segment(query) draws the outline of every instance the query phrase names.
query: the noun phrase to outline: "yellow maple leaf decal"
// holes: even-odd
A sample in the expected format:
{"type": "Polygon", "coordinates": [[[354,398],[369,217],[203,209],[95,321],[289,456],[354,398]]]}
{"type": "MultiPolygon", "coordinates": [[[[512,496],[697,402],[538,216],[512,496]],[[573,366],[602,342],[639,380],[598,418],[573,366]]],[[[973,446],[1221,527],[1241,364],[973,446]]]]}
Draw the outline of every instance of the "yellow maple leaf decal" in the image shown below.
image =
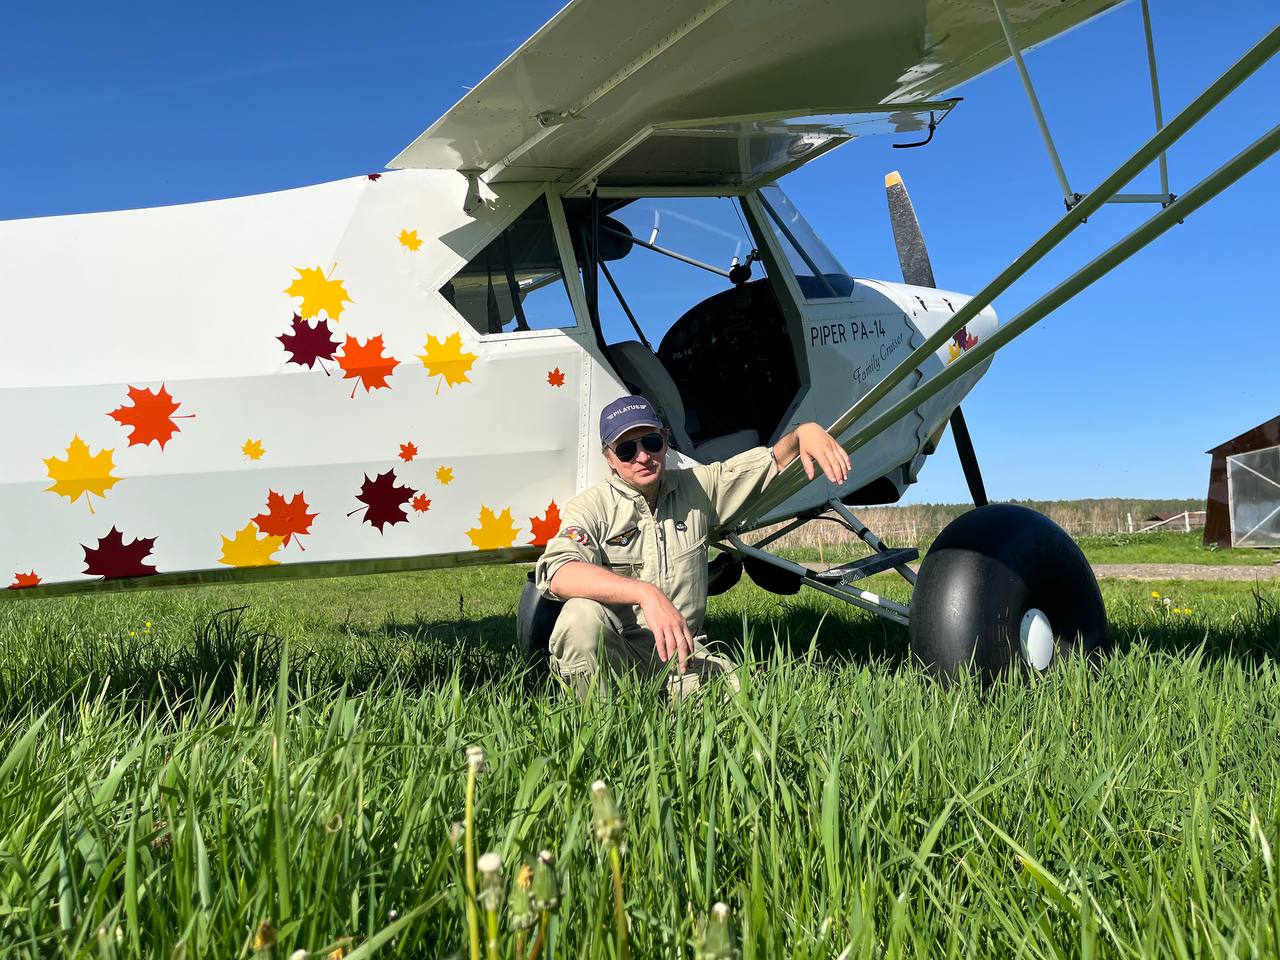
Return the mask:
{"type": "Polygon", "coordinates": [[[255,461],[261,458],[265,452],[260,440],[254,439],[248,439],[241,448],[242,453],[248,458],[255,461]]]}
{"type": "Polygon", "coordinates": [[[437,481],[444,485],[451,483],[454,478],[452,468],[444,466],[440,466],[435,474],[437,481]]]}
{"type": "Polygon", "coordinates": [[[408,230],[406,229],[401,231],[398,238],[401,245],[412,251],[416,251],[422,246],[422,241],[418,235],[417,230],[408,230]]]}
{"type": "Polygon", "coordinates": [[[948,359],[945,363],[949,364],[957,359],[962,355],[962,350],[954,343],[950,343],[948,346],[948,359]]]}
{"type": "MultiPolygon", "coordinates": [[[[426,368],[429,376],[438,376],[451,387],[464,382],[470,382],[467,375],[477,358],[475,354],[462,352],[461,336],[455,332],[442,341],[429,334],[424,349],[425,353],[418,357],[426,368]]],[[[438,380],[436,393],[439,393],[440,384],[438,380]]]]}
{"type": "Polygon", "coordinates": [[[517,534],[509,506],[497,515],[488,507],[482,504],[478,527],[467,530],[467,535],[477,549],[494,549],[512,547],[517,534]]]}
{"type": "Polygon", "coordinates": [[[299,275],[284,292],[291,296],[303,298],[299,313],[303,320],[315,318],[323,310],[329,319],[338,322],[344,307],[344,302],[354,302],[349,297],[341,280],[328,278],[318,266],[314,268],[294,268],[299,275]]]}
{"type": "Polygon", "coordinates": [[[88,495],[105,496],[106,492],[122,478],[112,476],[111,472],[115,467],[113,460],[113,449],[102,448],[96,455],[90,455],[90,447],[76,434],[67,448],[66,460],[54,457],[44,459],[49,478],[55,481],[47,490],[66,497],[73,503],[84,495],[92,513],[93,507],[88,495]]]}
{"type": "Polygon", "coordinates": [[[218,562],[235,567],[249,567],[280,564],[271,555],[283,545],[283,537],[263,534],[260,540],[258,535],[260,531],[252,520],[245,527],[235,533],[234,540],[222,535],[222,555],[218,562]]]}

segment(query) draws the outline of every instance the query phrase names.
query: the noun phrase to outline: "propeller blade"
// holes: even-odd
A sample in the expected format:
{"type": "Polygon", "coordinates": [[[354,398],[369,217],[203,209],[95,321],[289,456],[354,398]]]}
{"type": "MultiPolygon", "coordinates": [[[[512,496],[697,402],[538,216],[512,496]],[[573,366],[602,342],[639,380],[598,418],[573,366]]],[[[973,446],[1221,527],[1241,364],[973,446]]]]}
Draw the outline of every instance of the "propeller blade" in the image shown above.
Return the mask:
{"type": "MultiPolygon", "coordinates": [[[[936,284],[931,264],[916,214],[900,174],[894,171],[885,176],[885,184],[891,224],[904,282],[918,286],[934,288],[936,284]]],[[[976,454],[961,410],[958,405],[950,417],[953,436],[966,481],[975,506],[984,506],[988,501],[976,454]]]]}
{"type": "Polygon", "coordinates": [[[926,287],[936,287],[933,271],[916,214],[901,177],[896,170],[885,176],[885,184],[891,225],[904,281],[910,284],[926,287]]]}

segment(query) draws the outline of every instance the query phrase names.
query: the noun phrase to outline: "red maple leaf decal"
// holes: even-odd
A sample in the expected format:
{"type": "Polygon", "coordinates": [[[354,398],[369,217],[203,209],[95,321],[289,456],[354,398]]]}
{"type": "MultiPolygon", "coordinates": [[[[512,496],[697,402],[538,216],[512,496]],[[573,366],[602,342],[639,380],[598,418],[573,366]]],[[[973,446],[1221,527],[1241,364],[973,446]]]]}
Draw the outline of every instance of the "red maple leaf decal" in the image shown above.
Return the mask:
{"type": "Polygon", "coordinates": [[[138,538],[125,545],[122,533],[114,525],[107,535],[100,538],[97,547],[81,545],[85,553],[86,574],[99,576],[110,579],[152,575],[158,572],[156,568],[143,562],[154,547],[156,538],[138,538]]]}
{"type": "MultiPolygon", "coordinates": [[[[322,359],[332,360],[340,342],[333,338],[328,319],[316,319],[314,326],[295,312],[291,322],[291,332],[276,337],[291,355],[288,362],[312,368],[316,362],[322,359]]],[[[329,371],[321,364],[327,375],[329,371]]]]}
{"type": "Polygon", "coordinates": [[[19,589],[33,587],[37,585],[41,582],[41,578],[33,571],[29,573],[15,572],[15,580],[12,584],[8,585],[8,589],[19,589]]]}
{"type": "Polygon", "coordinates": [[[360,384],[364,385],[367,393],[376,388],[385,388],[389,386],[386,379],[400,362],[393,357],[382,357],[383,343],[382,335],[373,336],[362,346],[355,337],[348,335],[342,349],[342,355],[337,357],[338,364],[344,371],[344,379],[359,378],[359,382],[353,387],[352,398],[360,384]]]}
{"type": "Polygon", "coordinates": [[[406,462],[411,462],[417,455],[419,451],[415,444],[411,442],[400,444],[400,458],[406,462]]]}
{"type": "MultiPolygon", "coordinates": [[[[309,506],[305,500],[303,492],[299,492],[287,501],[282,494],[269,490],[267,501],[267,513],[258,515],[252,518],[263,534],[282,537],[282,546],[287,546],[292,538],[307,534],[313,521],[317,514],[307,512],[309,506]]],[[[298,544],[300,549],[304,549],[299,539],[298,544]]]]}
{"type": "MultiPolygon", "coordinates": [[[[406,486],[397,486],[394,470],[388,470],[372,480],[366,474],[359,494],[356,499],[365,504],[367,508],[363,520],[383,532],[384,525],[408,521],[408,517],[403,507],[414,495],[416,491],[406,486]]],[[[349,516],[363,508],[358,508],[347,515],[349,516]]]]}
{"type": "Polygon", "coordinates": [[[558,533],[561,519],[558,507],[553,500],[548,506],[543,518],[531,517],[530,519],[532,536],[531,545],[540,546],[546,546],[550,539],[558,533]]]}
{"type": "Polygon", "coordinates": [[[548,384],[554,387],[562,387],[565,382],[565,375],[557,367],[547,373],[547,380],[548,384]]]}
{"type": "Polygon", "coordinates": [[[128,438],[128,445],[147,445],[156,440],[162,450],[175,432],[180,430],[173,419],[194,418],[194,415],[173,416],[181,404],[174,401],[162,383],[158,393],[146,388],[128,387],[128,397],[133,406],[123,405],[107,414],[123,426],[133,429],[128,438]]]}
{"type": "Polygon", "coordinates": [[[383,175],[379,173],[373,173],[366,175],[368,180],[375,182],[379,180],[383,175]]]}
{"type": "Polygon", "coordinates": [[[430,509],[431,500],[426,497],[425,493],[419,493],[412,499],[412,506],[415,511],[420,512],[426,512],[430,509]]]}

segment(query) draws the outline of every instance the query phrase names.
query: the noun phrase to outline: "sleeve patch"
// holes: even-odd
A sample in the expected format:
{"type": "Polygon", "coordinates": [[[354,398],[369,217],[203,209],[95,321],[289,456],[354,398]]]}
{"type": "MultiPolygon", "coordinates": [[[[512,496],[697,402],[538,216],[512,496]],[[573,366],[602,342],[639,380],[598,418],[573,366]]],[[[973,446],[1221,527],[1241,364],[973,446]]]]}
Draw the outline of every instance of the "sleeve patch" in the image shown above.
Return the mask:
{"type": "Polygon", "coordinates": [[[568,539],[577,544],[584,547],[593,545],[590,535],[583,528],[575,526],[571,526],[565,528],[558,536],[568,539]]]}

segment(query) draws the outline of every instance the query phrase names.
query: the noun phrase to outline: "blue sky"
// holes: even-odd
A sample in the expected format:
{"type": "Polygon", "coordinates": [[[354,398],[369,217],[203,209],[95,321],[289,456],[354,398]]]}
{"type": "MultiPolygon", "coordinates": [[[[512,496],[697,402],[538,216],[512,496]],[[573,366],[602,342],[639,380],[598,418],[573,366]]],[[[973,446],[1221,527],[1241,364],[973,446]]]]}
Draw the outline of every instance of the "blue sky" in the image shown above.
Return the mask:
{"type": "MultiPolygon", "coordinates": [[[[503,1],[489,4],[389,3],[367,6],[287,3],[27,5],[8,15],[0,59],[0,219],[168,204],[275,190],[378,170],[555,11],[557,3],[503,1]]],[[[1002,352],[965,407],[992,497],[1204,496],[1209,464],[1203,450],[1278,413],[1276,268],[1280,214],[1280,161],[1275,159],[1002,352]]],[[[784,188],[856,276],[900,278],[884,207],[883,174],[901,169],[919,214],[940,286],[973,293],[1055,221],[1062,209],[1055,180],[1013,69],[1007,65],[957,91],[966,98],[926,150],[892,151],[887,140],[867,140],[834,152],[784,181],[784,188]]],[[[1152,121],[1139,7],[1135,2],[1029,55],[1028,63],[1074,189],[1086,192],[1150,134],[1152,121]]],[[[1274,5],[1263,0],[1223,0],[1207,8],[1189,0],[1151,0],[1166,117],[1173,114],[1277,22],[1274,5]]],[[[1172,188],[1183,191],[1273,124],[1280,63],[1269,64],[1169,155],[1172,188]]],[[[1155,211],[1151,206],[1109,206],[995,305],[1005,319],[1155,211]]],[[[948,446],[929,464],[911,499],[947,502],[966,498],[963,479],[948,446]]],[[[1156,190],[1154,168],[1130,189],[1156,190]]]]}

